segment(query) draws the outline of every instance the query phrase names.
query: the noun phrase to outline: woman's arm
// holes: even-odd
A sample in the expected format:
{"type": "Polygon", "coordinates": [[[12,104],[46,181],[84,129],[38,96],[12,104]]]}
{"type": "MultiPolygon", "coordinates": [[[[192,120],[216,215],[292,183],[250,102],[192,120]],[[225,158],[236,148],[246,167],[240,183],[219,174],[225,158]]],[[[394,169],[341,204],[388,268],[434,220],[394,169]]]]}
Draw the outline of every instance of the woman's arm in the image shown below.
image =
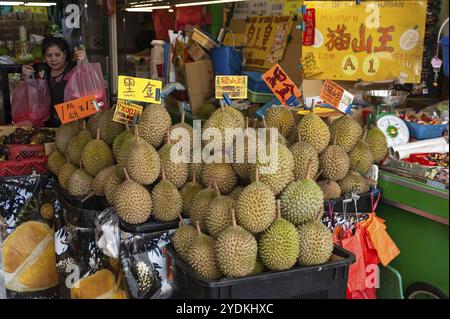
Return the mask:
{"type": "Polygon", "coordinates": [[[80,63],[87,62],[86,53],[84,50],[79,50],[79,49],[75,47],[74,52],[74,59],[75,61],[80,63]]]}
{"type": "Polygon", "coordinates": [[[29,64],[27,65],[23,65],[22,68],[22,79],[24,80],[29,79],[34,75],[35,71],[33,67],[33,64],[29,64]]]}

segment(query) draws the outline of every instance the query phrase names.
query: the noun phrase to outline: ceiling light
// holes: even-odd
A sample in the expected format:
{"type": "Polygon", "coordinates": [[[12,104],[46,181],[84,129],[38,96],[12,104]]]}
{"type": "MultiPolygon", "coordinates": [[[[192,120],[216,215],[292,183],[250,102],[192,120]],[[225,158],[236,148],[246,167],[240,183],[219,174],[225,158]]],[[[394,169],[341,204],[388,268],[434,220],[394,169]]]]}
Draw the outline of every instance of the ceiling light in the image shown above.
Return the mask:
{"type": "Polygon", "coordinates": [[[247,0],[210,0],[212,1],[207,1],[193,2],[185,3],[175,4],[176,7],[186,7],[191,6],[206,5],[213,4],[228,3],[245,1],[247,0]]]}
{"type": "Polygon", "coordinates": [[[52,6],[56,6],[57,4],[58,3],[50,2],[29,2],[25,3],[25,6],[43,6],[47,7],[52,6]]]}
{"type": "Polygon", "coordinates": [[[129,12],[152,12],[153,10],[164,9],[170,9],[170,6],[149,6],[145,7],[140,7],[126,8],[125,10],[129,12]]]}
{"type": "Polygon", "coordinates": [[[24,3],[25,2],[11,1],[0,1],[0,5],[3,6],[8,6],[23,5],[24,3]]]}

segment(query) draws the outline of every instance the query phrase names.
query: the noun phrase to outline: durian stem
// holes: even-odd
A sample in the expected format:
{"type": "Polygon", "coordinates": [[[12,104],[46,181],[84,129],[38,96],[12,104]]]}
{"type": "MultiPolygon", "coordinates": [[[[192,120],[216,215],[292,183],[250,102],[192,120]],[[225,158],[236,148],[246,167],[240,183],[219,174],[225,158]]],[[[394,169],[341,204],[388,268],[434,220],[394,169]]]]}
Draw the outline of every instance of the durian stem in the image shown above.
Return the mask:
{"type": "Polygon", "coordinates": [[[184,109],[181,114],[181,123],[184,124],[185,122],[185,114],[184,109]]]}
{"type": "Polygon", "coordinates": [[[161,169],[162,180],[165,180],[166,178],[166,176],[165,171],[163,166],[161,169]]]}
{"type": "Polygon", "coordinates": [[[126,127],[126,131],[129,132],[130,132],[130,128],[128,124],[126,124],[125,127],[126,127]]]}
{"type": "Polygon", "coordinates": [[[79,164],[79,168],[82,169],[83,169],[82,162],[82,161],[80,158],[79,164]]]}
{"type": "Polygon", "coordinates": [[[220,107],[222,112],[226,111],[225,110],[224,106],[222,104],[220,107]]]}
{"type": "Polygon", "coordinates": [[[196,181],[196,169],[194,165],[193,168],[193,176],[192,181],[195,185],[196,181]]]}
{"type": "Polygon", "coordinates": [[[364,127],[362,139],[364,141],[366,138],[366,136],[368,132],[367,126],[365,129],[364,127]]]}
{"type": "Polygon", "coordinates": [[[139,127],[136,123],[135,128],[135,137],[137,142],[141,141],[140,140],[139,129],[138,127],[139,127]]]}
{"type": "Polygon", "coordinates": [[[277,207],[276,218],[277,219],[281,219],[281,201],[279,198],[276,202],[277,207]]]}
{"type": "Polygon", "coordinates": [[[321,222],[321,221],[323,214],[323,204],[320,208],[317,216],[316,221],[321,222]]]}
{"type": "Polygon", "coordinates": [[[185,224],[182,216],[180,212],[179,214],[178,212],[179,222],[180,227],[185,224]]]}
{"type": "Polygon", "coordinates": [[[336,146],[337,136],[337,135],[336,133],[333,137],[333,141],[332,145],[335,146],[336,146]]]}
{"type": "Polygon", "coordinates": [[[88,200],[88,199],[92,198],[95,194],[92,192],[90,193],[85,197],[81,200],[81,202],[82,204],[88,200]]]}
{"type": "Polygon", "coordinates": [[[311,178],[310,174],[311,176],[312,165],[312,161],[311,159],[308,163],[307,170],[305,178],[307,179],[311,179],[311,178]]]}
{"type": "Polygon", "coordinates": [[[253,127],[256,131],[257,128],[257,124],[258,120],[257,118],[254,118],[253,123],[253,127]]]}
{"type": "Polygon", "coordinates": [[[171,128],[167,129],[167,134],[166,143],[169,144],[170,144],[170,129],[171,128]]]}
{"type": "Polygon", "coordinates": [[[249,119],[247,116],[245,119],[245,129],[248,130],[249,126],[249,119]]]}
{"type": "Polygon", "coordinates": [[[86,130],[86,122],[84,119],[82,122],[82,126],[83,130],[86,130]]]}
{"type": "Polygon", "coordinates": [[[218,196],[222,195],[221,194],[218,186],[216,181],[214,181],[214,187],[218,196]]]}
{"type": "Polygon", "coordinates": [[[124,173],[126,178],[126,180],[130,180],[130,177],[129,176],[126,168],[123,168],[124,173]]]}
{"type": "Polygon", "coordinates": [[[321,175],[323,172],[321,169],[316,175],[314,178],[314,181],[318,181],[317,180],[321,175]]]}
{"type": "Polygon", "coordinates": [[[235,209],[233,207],[231,210],[232,226],[233,227],[237,227],[237,225],[235,213],[235,209]]]}
{"type": "Polygon", "coordinates": [[[200,228],[199,221],[196,221],[196,228],[199,235],[203,234],[202,233],[200,228]]]}
{"type": "Polygon", "coordinates": [[[256,164],[255,180],[257,182],[259,182],[259,166],[260,165],[256,164]]]}
{"type": "Polygon", "coordinates": [[[96,139],[99,140],[100,140],[100,130],[98,127],[97,132],[96,139]]]}
{"type": "Polygon", "coordinates": [[[266,117],[262,116],[262,120],[264,128],[267,128],[267,124],[266,123],[265,118],[266,117]]]}

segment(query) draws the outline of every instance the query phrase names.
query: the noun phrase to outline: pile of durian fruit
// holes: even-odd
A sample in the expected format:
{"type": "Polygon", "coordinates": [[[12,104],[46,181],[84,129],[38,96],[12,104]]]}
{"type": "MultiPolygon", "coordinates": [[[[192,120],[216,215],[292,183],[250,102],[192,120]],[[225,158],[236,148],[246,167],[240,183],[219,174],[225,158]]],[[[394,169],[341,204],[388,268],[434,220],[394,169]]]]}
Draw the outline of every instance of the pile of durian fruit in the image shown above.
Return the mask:
{"type": "MultiPolygon", "coordinates": [[[[183,120],[174,126],[169,114],[163,105],[150,105],[143,111],[138,124],[131,129],[112,121],[114,110],[103,111],[90,118],[87,124],[76,122],[61,126],[56,133],[57,150],[49,156],[48,167],[58,178],[59,184],[72,195],[87,198],[92,195],[104,196],[123,221],[130,224],[142,224],[152,216],[159,221],[166,222],[180,220],[180,226],[173,238],[173,244],[178,254],[204,279],[215,280],[225,277],[242,277],[268,270],[285,270],[297,265],[316,265],[326,263],[331,257],[333,248],[332,235],[320,221],[324,200],[335,198],[352,191],[362,193],[369,189],[370,180],[364,177],[373,163],[383,159],[387,150],[386,138],[377,127],[364,132],[354,119],[345,115],[330,123],[326,122],[312,111],[297,121],[290,110],[283,106],[275,106],[269,109],[263,121],[254,121],[254,126],[279,129],[278,147],[267,152],[278,151],[278,165],[274,172],[267,173],[268,155],[250,162],[248,134],[244,133],[244,163],[175,163],[171,161],[171,152],[177,141],[170,138],[172,130],[179,127],[187,128],[192,138],[193,128],[183,120]],[[190,225],[182,221],[183,216],[190,219],[190,225]]],[[[215,111],[201,129],[216,128],[222,133],[231,128],[248,128],[248,122],[241,112],[228,105],[215,111]]]]}

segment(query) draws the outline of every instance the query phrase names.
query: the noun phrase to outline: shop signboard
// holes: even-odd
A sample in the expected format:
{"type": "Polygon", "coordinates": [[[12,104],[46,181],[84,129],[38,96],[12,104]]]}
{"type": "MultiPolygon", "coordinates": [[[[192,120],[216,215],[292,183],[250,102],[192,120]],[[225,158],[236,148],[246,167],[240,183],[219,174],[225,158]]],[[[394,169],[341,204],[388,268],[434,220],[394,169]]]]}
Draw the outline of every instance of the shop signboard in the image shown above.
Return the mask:
{"type": "Polygon", "coordinates": [[[155,104],[161,104],[161,100],[162,82],[157,80],[148,79],[125,76],[119,76],[118,91],[118,98],[124,100],[137,101],[155,104]]]}
{"type": "Polygon", "coordinates": [[[142,114],[143,108],[142,106],[126,101],[122,100],[118,100],[113,117],[113,121],[126,125],[131,126],[137,123],[140,116],[142,114]]]}
{"type": "Polygon", "coordinates": [[[94,96],[89,96],[54,105],[58,116],[62,124],[64,124],[79,120],[88,117],[97,113],[100,109],[97,104],[94,96]]]}
{"type": "Polygon", "coordinates": [[[351,108],[354,96],[343,88],[334,82],[330,80],[326,80],[323,86],[320,94],[320,98],[326,103],[343,113],[348,113],[351,108]]]}
{"type": "Polygon", "coordinates": [[[304,45],[302,51],[303,57],[313,54],[322,72],[307,78],[312,79],[326,79],[356,81],[354,80],[374,81],[401,78],[406,78],[406,83],[419,83],[421,79],[421,74],[427,1],[362,1],[359,5],[354,1],[307,1],[307,9],[315,9],[315,40],[313,45],[304,45]]]}
{"type": "Polygon", "coordinates": [[[248,0],[246,1],[241,1],[236,3],[234,10],[233,19],[246,19],[251,16],[277,16],[282,14],[285,6],[286,0],[248,0]]]}
{"type": "Polygon", "coordinates": [[[300,16],[300,14],[298,10],[299,9],[302,7],[304,1],[302,0],[301,1],[297,0],[285,0],[284,3],[285,1],[283,8],[283,15],[295,16],[294,15],[300,16]]]}
{"type": "Polygon", "coordinates": [[[296,105],[296,99],[302,95],[301,91],[299,89],[293,82],[279,64],[276,64],[262,76],[264,81],[278,99],[283,105],[296,105]]]}
{"type": "Polygon", "coordinates": [[[247,99],[247,94],[248,80],[247,76],[215,76],[215,99],[223,99],[223,94],[228,94],[229,99],[247,99]]]}
{"type": "Polygon", "coordinates": [[[246,46],[244,50],[244,56],[246,60],[246,67],[253,67],[267,69],[271,68],[275,64],[282,60],[287,44],[287,40],[292,28],[293,22],[292,18],[288,16],[254,16],[249,18],[246,27],[245,35],[246,37],[246,46]]]}

